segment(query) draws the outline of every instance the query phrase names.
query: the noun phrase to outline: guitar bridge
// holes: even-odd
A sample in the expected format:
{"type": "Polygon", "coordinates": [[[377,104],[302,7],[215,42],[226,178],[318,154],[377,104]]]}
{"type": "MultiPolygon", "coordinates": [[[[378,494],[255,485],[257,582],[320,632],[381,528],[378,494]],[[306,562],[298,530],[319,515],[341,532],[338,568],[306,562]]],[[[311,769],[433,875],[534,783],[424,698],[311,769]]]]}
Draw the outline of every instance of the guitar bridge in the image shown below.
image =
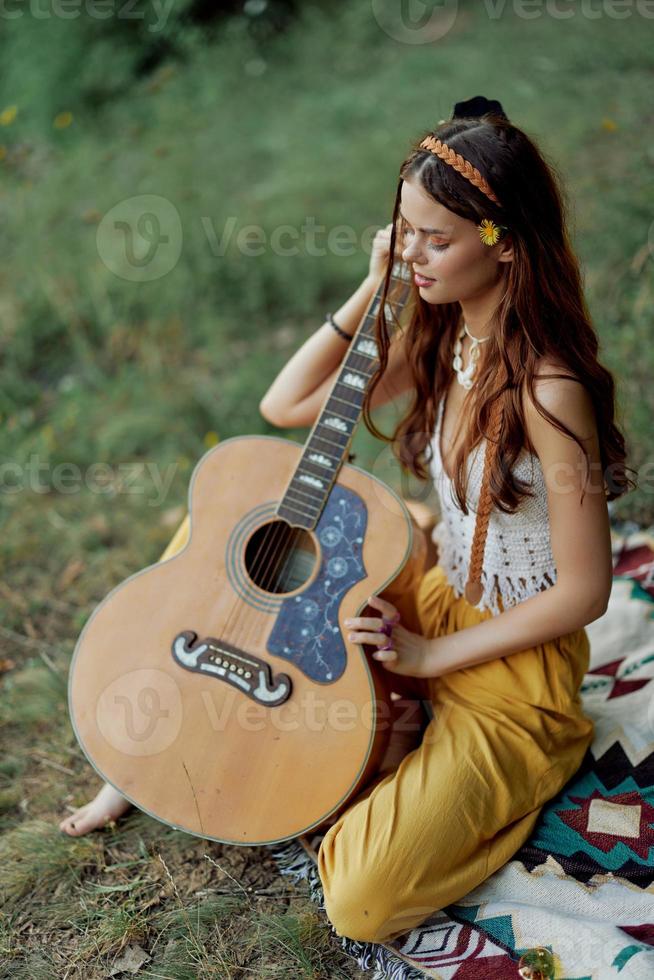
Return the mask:
{"type": "Polygon", "coordinates": [[[265,661],[251,654],[246,654],[228,642],[209,636],[200,642],[197,633],[186,629],[176,636],[172,646],[172,655],[176,662],[186,669],[222,680],[241,691],[257,703],[268,706],[276,706],[287,700],[290,695],[292,684],[290,677],[283,672],[273,677],[271,665],[265,661]]]}

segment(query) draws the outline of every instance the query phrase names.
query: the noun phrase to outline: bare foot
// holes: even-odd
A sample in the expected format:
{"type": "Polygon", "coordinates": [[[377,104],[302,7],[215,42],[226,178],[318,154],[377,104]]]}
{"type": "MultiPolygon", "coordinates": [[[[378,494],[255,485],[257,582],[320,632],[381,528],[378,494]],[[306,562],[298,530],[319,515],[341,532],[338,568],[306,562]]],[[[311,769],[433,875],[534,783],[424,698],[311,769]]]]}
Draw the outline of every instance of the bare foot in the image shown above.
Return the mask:
{"type": "Polygon", "coordinates": [[[110,784],[105,783],[94,799],[77,810],[60,822],[59,829],[72,836],[81,836],[93,830],[104,826],[108,821],[115,820],[130,808],[131,803],[110,784]]]}

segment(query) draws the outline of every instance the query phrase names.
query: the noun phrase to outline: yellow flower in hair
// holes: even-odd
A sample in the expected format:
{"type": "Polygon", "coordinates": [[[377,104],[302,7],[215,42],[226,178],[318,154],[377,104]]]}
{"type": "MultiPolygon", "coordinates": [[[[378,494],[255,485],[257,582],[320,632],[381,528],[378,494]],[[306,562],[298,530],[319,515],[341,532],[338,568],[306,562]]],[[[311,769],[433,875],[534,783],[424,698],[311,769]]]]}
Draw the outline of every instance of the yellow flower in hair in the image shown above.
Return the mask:
{"type": "Polygon", "coordinates": [[[490,219],[483,219],[481,223],[477,227],[479,231],[482,242],[487,245],[495,245],[501,236],[501,231],[505,226],[497,225],[490,219]]]}

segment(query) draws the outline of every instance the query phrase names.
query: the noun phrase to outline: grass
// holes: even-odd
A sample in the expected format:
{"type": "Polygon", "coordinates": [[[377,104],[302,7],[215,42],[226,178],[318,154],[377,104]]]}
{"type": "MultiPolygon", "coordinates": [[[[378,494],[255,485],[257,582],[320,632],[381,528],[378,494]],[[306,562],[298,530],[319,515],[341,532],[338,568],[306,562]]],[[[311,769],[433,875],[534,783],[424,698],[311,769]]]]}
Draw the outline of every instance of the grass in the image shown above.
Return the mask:
{"type": "MultiPolygon", "coordinates": [[[[316,256],[302,239],[296,256],[279,255],[269,244],[257,259],[239,251],[235,234],[252,223],[262,227],[266,242],[282,224],[300,228],[309,217],[328,231],[344,223],[357,232],[387,223],[399,163],[413,136],[450,112],[454,102],[481,92],[501,100],[511,116],[536,137],[564,175],[571,203],[571,221],[605,364],[615,373],[631,465],[642,471],[651,460],[653,279],[652,274],[652,70],[649,36],[639,19],[520,19],[509,11],[492,21],[482,5],[463,2],[452,30],[435,44],[400,44],[381,29],[367,4],[304,9],[296,27],[258,47],[236,17],[210,41],[192,34],[183,53],[97,105],[77,99],[73,124],[55,131],[50,116],[74,100],[86,52],[74,35],[75,21],[25,22],[19,74],[2,67],[0,107],[17,104],[16,118],[0,131],[3,266],[0,270],[0,459],[18,467],[4,470],[0,501],[0,831],[0,978],[98,978],[124,963],[144,977],[355,977],[361,974],[343,954],[306,894],[280,877],[265,849],[227,848],[186,836],[137,813],[81,841],[61,837],[56,822],[98,790],[98,779],[85,763],[67,720],[66,677],[76,638],[92,610],[116,584],[157,559],[185,514],[189,479],[196,463],[217,438],[272,430],[259,416],[257,405],[276,373],[306,336],[353,291],[368,267],[361,244],[346,256],[326,247],[316,256]],[[115,275],[98,236],[104,215],[118,202],[143,194],[162,196],[179,214],[183,243],[173,269],[153,282],[135,282],[115,275]],[[230,220],[236,229],[223,255],[217,245],[230,220]]],[[[361,428],[354,443],[357,461],[398,487],[399,477],[385,450],[361,428]]],[[[652,523],[652,498],[646,487],[617,502],[618,516],[652,523]]],[[[95,50],[97,78],[123,70],[107,44],[95,50]]],[[[284,433],[302,441],[305,431],[284,433]]]]}

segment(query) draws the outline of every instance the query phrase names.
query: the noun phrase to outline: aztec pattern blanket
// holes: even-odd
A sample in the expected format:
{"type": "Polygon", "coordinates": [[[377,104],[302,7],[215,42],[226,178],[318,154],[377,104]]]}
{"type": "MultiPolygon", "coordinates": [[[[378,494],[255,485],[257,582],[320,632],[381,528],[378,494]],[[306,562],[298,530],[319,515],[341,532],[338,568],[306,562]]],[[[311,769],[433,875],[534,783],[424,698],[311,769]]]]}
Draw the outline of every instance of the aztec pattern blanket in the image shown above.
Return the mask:
{"type": "MultiPolygon", "coordinates": [[[[612,524],[614,583],[607,613],[587,627],[591,648],[591,664],[580,691],[586,712],[595,722],[595,738],[578,772],[543,809],[532,835],[509,862],[461,900],[438,911],[418,927],[386,944],[363,943],[333,935],[373,980],[420,980],[425,977],[441,980],[491,980],[550,977],[560,980],[645,980],[654,976],[654,526],[645,532],[632,523],[612,524]],[[540,973],[532,964],[535,956],[544,964],[540,973]]],[[[270,849],[282,873],[307,881],[312,898],[324,909],[322,891],[315,861],[321,835],[273,845],[270,849]]]]}

